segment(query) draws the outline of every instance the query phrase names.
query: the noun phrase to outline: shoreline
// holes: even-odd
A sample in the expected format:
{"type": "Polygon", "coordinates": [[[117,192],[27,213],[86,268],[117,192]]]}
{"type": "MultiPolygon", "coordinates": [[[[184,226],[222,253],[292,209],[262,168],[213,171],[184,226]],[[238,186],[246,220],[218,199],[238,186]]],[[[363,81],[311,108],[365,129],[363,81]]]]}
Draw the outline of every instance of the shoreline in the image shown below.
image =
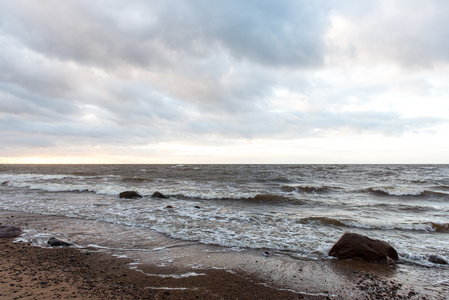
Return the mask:
{"type": "Polygon", "coordinates": [[[49,216],[2,210],[0,214],[0,224],[19,226],[25,230],[24,241],[13,243],[13,239],[2,239],[0,252],[3,261],[2,265],[0,286],[3,296],[14,298],[19,295],[18,286],[22,296],[40,299],[48,299],[58,294],[71,298],[114,299],[196,299],[270,299],[367,299],[378,297],[386,297],[392,299],[443,299],[445,294],[435,294],[407,280],[408,274],[404,274],[398,267],[390,267],[350,261],[329,260],[303,261],[286,256],[273,254],[265,255],[263,251],[245,249],[237,251],[223,247],[178,241],[173,244],[173,239],[161,237],[157,234],[145,237],[157,246],[170,240],[168,244],[162,244],[161,250],[148,250],[140,245],[135,245],[123,256],[123,249],[115,252],[88,244],[89,240],[81,236],[87,231],[79,225],[83,224],[95,231],[95,226],[110,226],[116,229],[128,229],[128,227],[85,220],[79,220],[65,217],[49,216]],[[35,247],[37,241],[27,240],[27,234],[46,238],[56,232],[67,234],[72,238],[78,238],[82,247],[58,248],[35,247]],[[69,234],[76,227],[79,232],[69,234]],[[66,278],[65,282],[59,279],[66,278]],[[42,264],[48,267],[42,268],[42,264]]]}
{"type": "MultiPolygon", "coordinates": [[[[49,249],[32,246],[26,243],[15,243],[10,239],[0,239],[0,252],[2,256],[2,268],[0,272],[0,298],[10,299],[15,298],[42,299],[193,299],[258,299],[304,299],[301,295],[288,291],[282,291],[257,284],[244,277],[221,270],[197,270],[202,275],[176,278],[172,277],[152,276],[129,268],[129,260],[122,258],[116,258],[103,253],[93,252],[85,252],[72,248],[65,248],[49,249]]],[[[147,265],[146,271],[157,271],[147,265]]],[[[308,299],[320,299],[316,297],[308,299]]]]}

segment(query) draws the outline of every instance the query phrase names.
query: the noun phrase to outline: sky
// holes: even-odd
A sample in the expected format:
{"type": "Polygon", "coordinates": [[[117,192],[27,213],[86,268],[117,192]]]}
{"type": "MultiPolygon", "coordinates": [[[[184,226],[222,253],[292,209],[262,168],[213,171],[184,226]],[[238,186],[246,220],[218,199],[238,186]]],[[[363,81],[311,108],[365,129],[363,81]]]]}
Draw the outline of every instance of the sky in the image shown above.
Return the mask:
{"type": "Polygon", "coordinates": [[[449,163],[449,0],[344,0],[216,1],[194,0],[178,1],[126,0],[0,0],[0,163],[370,163],[449,163]]]}

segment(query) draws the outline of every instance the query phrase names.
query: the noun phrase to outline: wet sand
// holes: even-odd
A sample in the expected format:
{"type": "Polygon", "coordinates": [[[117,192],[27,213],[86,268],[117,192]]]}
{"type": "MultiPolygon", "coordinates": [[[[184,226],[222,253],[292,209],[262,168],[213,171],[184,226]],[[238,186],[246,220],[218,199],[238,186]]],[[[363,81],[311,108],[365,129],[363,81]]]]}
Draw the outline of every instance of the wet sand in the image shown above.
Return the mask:
{"type": "MultiPolygon", "coordinates": [[[[246,278],[221,270],[195,270],[203,275],[176,279],[171,277],[150,276],[138,271],[130,269],[127,264],[129,260],[117,258],[101,253],[82,252],[72,248],[47,249],[36,247],[23,243],[13,243],[12,239],[2,239],[0,243],[0,251],[2,259],[2,264],[0,272],[0,298],[5,299],[23,298],[30,299],[178,299],[301,299],[301,295],[291,292],[283,291],[257,284],[246,278]]],[[[145,270],[152,273],[168,272],[169,270],[155,270],[148,265],[145,270]]]]}
{"type": "MultiPolygon", "coordinates": [[[[444,289],[427,291],[421,286],[413,284],[413,278],[408,279],[408,275],[398,268],[357,262],[331,260],[301,261],[285,255],[278,255],[260,250],[229,251],[220,247],[186,243],[147,254],[143,260],[131,256],[121,258],[88,246],[80,248],[50,248],[34,246],[33,242],[10,239],[0,239],[0,298],[5,299],[153,299],[445,299],[444,289]],[[171,263],[161,263],[160,255],[169,255],[171,263]]],[[[15,225],[34,232],[49,231],[45,226],[51,226],[50,219],[65,220],[67,224],[75,220],[6,211],[0,211],[0,220],[1,225],[15,225]]]]}

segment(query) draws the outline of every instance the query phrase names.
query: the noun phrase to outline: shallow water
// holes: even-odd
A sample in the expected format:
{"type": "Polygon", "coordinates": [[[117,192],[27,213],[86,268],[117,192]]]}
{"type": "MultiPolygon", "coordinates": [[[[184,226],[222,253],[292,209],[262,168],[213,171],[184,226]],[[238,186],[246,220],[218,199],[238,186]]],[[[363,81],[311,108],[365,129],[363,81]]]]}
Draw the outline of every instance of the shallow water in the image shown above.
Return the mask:
{"type": "MultiPolygon", "coordinates": [[[[267,249],[302,259],[328,259],[327,254],[330,248],[344,232],[351,231],[388,241],[399,251],[401,263],[422,265],[434,268],[446,268],[428,261],[429,255],[437,255],[444,259],[449,260],[449,166],[443,165],[0,165],[0,209],[4,209],[50,215],[57,215],[127,225],[136,228],[151,229],[170,237],[188,241],[198,241],[205,244],[239,248],[267,249]],[[135,190],[145,197],[137,199],[120,199],[117,194],[127,190],[135,190]],[[150,198],[155,190],[165,194],[169,199],[150,198]]],[[[115,238],[126,241],[126,233],[117,232],[115,238]]],[[[101,231],[98,236],[109,234],[101,231]]]]}
{"type": "Polygon", "coordinates": [[[50,236],[69,241],[82,251],[100,251],[119,257],[131,258],[130,267],[154,276],[181,278],[193,276],[203,276],[202,269],[222,269],[235,274],[237,272],[254,278],[255,282],[280,289],[284,289],[315,298],[322,299],[364,299],[369,290],[360,289],[358,284],[368,273],[377,278],[383,289],[400,284],[399,295],[407,295],[412,291],[428,299],[446,299],[449,294],[449,270],[442,268],[434,268],[402,263],[389,266],[350,261],[341,261],[333,259],[324,259],[305,260],[296,256],[289,252],[208,245],[198,242],[173,239],[148,228],[113,224],[112,223],[60,216],[49,216],[4,210],[0,210],[0,221],[22,226],[24,233],[16,241],[29,242],[36,246],[49,247],[46,243],[50,236]]]}

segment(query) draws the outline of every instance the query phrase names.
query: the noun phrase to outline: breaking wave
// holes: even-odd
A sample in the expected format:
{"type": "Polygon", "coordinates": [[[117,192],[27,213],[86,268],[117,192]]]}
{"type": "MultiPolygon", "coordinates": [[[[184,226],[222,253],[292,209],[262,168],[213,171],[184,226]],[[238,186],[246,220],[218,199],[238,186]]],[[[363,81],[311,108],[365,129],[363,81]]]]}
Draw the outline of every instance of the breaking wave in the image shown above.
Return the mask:
{"type": "Polygon", "coordinates": [[[388,196],[407,196],[411,197],[430,196],[449,197],[448,193],[441,191],[433,191],[420,188],[406,187],[397,187],[387,186],[385,187],[370,187],[364,190],[364,191],[372,193],[379,195],[388,196]]]}
{"type": "Polygon", "coordinates": [[[331,192],[333,190],[341,189],[342,188],[327,186],[314,186],[310,185],[296,186],[292,186],[286,185],[288,186],[282,186],[281,185],[280,190],[284,192],[291,192],[310,193],[315,193],[315,194],[331,192]]]}
{"type": "MultiPolygon", "coordinates": [[[[111,185],[103,183],[93,184],[88,184],[80,182],[76,183],[49,182],[47,181],[42,182],[24,181],[5,181],[1,183],[4,186],[19,188],[26,188],[32,190],[40,190],[50,192],[89,192],[102,195],[118,196],[122,192],[126,190],[134,190],[144,196],[151,196],[155,191],[159,191],[164,195],[181,200],[183,199],[208,200],[239,200],[247,202],[262,203],[285,203],[302,204],[303,202],[297,199],[277,194],[263,193],[245,192],[230,190],[224,190],[214,189],[216,190],[205,189],[202,191],[197,190],[187,191],[189,190],[179,191],[181,190],[153,187],[132,187],[125,185],[111,185]]],[[[125,183],[154,182],[145,178],[131,177],[121,181],[125,183]]]]}
{"type": "Polygon", "coordinates": [[[398,196],[420,196],[424,194],[425,190],[417,188],[403,187],[397,187],[387,186],[385,187],[370,187],[366,189],[366,191],[377,194],[381,195],[398,196]]]}
{"type": "Polygon", "coordinates": [[[340,226],[338,227],[347,226],[343,221],[336,219],[328,217],[306,217],[308,218],[304,218],[300,219],[300,223],[305,224],[310,224],[317,223],[323,225],[340,226]]]}
{"type": "Polygon", "coordinates": [[[328,217],[320,216],[314,216],[312,217],[302,218],[298,220],[299,223],[304,224],[315,224],[331,226],[342,227],[357,228],[366,229],[399,230],[416,231],[439,232],[449,232],[449,223],[424,222],[418,223],[392,223],[386,224],[385,222],[377,224],[359,220],[344,219],[340,219],[328,217]]]}
{"type": "Polygon", "coordinates": [[[219,192],[211,193],[200,193],[196,192],[194,193],[172,194],[166,194],[169,196],[175,197],[179,199],[184,199],[207,200],[238,200],[246,202],[263,203],[284,203],[303,204],[303,201],[285,196],[276,194],[264,194],[242,193],[228,193],[224,192],[220,193],[219,192]]]}

